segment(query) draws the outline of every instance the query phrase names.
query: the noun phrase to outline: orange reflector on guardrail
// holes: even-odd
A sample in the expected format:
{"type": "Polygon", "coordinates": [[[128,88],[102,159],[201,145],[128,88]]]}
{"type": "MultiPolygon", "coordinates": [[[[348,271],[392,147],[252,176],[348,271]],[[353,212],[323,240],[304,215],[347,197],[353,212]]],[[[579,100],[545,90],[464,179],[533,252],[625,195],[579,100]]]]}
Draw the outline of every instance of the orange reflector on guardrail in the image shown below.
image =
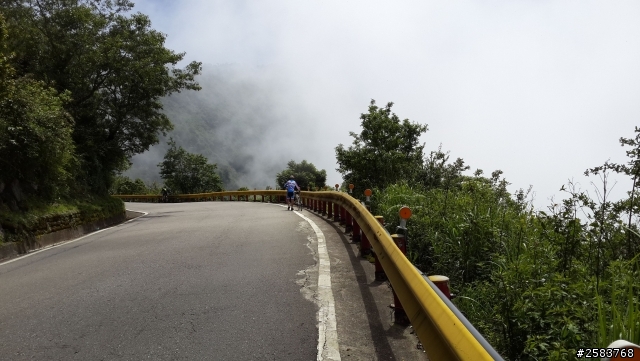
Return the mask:
{"type": "Polygon", "coordinates": [[[399,215],[402,219],[406,220],[410,218],[412,214],[412,212],[410,208],[405,206],[406,207],[402,207],[399,211],[399,215]]]}

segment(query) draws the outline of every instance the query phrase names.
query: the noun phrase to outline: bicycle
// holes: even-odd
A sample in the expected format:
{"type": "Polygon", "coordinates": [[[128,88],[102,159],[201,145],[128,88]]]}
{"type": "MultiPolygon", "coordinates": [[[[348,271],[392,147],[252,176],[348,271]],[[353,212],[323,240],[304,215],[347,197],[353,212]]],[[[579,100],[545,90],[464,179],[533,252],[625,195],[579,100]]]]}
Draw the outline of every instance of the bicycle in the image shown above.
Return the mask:
{"type": "Polygon", "coordinates": [[[303,206],[301,198],[299,192],[295,192],[295,196],[294,201],[295,203],[298,207],[298,211],[302,211],[303,210],[303,206]]]}

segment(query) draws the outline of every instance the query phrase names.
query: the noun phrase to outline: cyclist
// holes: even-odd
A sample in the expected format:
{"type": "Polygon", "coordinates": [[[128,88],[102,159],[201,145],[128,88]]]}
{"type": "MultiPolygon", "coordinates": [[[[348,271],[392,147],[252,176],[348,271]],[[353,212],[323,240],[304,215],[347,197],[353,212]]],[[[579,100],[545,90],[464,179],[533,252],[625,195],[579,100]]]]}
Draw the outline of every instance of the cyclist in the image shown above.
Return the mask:
{"type": "Polygon", "coordinates": [[[284,184],[284,187],[287,191],[286,202],[287,200],[288,210],[289,210],[293,211],[294,207],[294,191],[296,188],[300,191],[300,188],[295,181],[293,175],[291,175],[289,180],[284,184]]]}
{"type": "Polygon", "coordinates": [[[164,202],[168,202],[168,196],[169,192],[166,186],[165,185],[162,189],[162,201],[164,202]]]}

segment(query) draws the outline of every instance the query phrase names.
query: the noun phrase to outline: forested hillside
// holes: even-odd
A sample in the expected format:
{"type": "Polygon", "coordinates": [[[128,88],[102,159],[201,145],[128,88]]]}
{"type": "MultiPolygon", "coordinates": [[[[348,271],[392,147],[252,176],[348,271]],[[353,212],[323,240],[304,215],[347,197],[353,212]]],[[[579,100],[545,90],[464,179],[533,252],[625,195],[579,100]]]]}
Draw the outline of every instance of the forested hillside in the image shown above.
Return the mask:
{"type": "MultiPolygon", "coordinates": [[[[165,114],[171,119],[174,129],[169,135],[181,146],[190,152],[204,155],[212,163],[216,163],[226,189],[236,189],[240,187],[263,188],[268,185],[273,186],[274,175],[282,170],[291,159],[298,160],[307,155],[308,147],[302,147],[299,135],[305,133],[295,129],[301,122],[289,118],[291,113],[278,108],[283,104],[286,91],[275,69],[266,67],[253,67],[241,65],[205,65],[197,81],[203,88],[198,92],[186,92],[172,95],[162,99],[165,114]]],[[[167,148],[168,136],[146,153],[132,158],[133,166],[124,174],[132,178],[140,178],[147,182],[161,182],[157,165],[161,162],[167,148]]]]}

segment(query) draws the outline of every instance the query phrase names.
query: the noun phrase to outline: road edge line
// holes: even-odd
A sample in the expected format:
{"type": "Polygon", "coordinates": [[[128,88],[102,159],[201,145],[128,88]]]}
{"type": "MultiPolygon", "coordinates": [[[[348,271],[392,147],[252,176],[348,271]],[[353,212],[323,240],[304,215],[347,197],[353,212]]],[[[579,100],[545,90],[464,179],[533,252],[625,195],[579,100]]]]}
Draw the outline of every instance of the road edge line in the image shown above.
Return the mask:
{"type": "Polygon", "coordinates": [[[34,251],[1,263],[0,262],[0,267],[7,264],[23,259],[41,252],[47,251],[58,247],[64,245],[75,242],[96,234],[110,229],[116,227],[126,224],[136,219],[146,216],[149,212],[129,210],[125,208],[125,211],[129,211],[138,213],[142,213],[142,215],[136,217],[128,220],[124,222],[96,231],[89,233],[77,238],[70,240],[62,241],[54,244],[34,251]]]}
{"type": "Polygon", "coordinates": [[[317,357],[318,361],[328,360],[337,361],[341,361],[337,332],[337,326],[335,310],[335,301],[333,295],[331,283],[330,260],[327,249],[325,236],[315,222],[298,211],[293,212],[308,222],[316,233],[318,252],[318,264],[319,266],[317,292],[319,309],[317,313],[319,334],[318,338],[317,357]]]}

